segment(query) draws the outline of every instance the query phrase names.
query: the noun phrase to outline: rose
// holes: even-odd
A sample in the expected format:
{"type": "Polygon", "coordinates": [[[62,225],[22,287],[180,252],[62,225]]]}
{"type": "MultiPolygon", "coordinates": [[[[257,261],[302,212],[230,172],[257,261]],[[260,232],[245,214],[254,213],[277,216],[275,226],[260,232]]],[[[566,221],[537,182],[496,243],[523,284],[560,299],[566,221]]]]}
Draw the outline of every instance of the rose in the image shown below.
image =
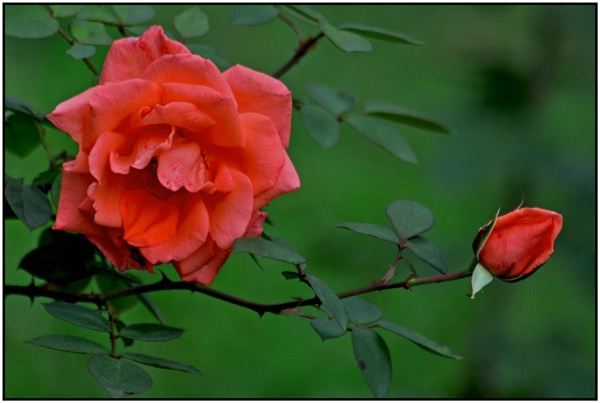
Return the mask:
{"type": "MultiPolygon", "coordinates": [[[[547,261],[553,252],[554,242],[562,227],[562,216],[555,212],[538,208],[521,208],[502,216],[498,217],[492,230],[480,251],[478,257],[480,264],[496,277],[509,282],[521,280],[532,274],[547,261]]],[[[473,245],[476,254],[486,230],[490,224],[480,229],[473,245]]]]}
{"type": "Polygon", "coordinates": [[[183,45],[166,37],[161,26],[151,26],[141,37],[115,40],[109,50],[98,85],[58,105],[48,118],[56,127],[69,134],[80,146],[75,160],[64,163],[60,198],[54,229],[82,232],[120,270],[131,268],[151,270],[155,264],[171,262],[183,280],[210,284],[231,252],[234,241],[243,236],[259,236],[267,214],[259,210],[276,197],[299,187],[299,178],[285,150],[289,143],[292,101],[290,91],[278,80],[237,64],[222,74],[212,62],[192,53],[183,45]]]}

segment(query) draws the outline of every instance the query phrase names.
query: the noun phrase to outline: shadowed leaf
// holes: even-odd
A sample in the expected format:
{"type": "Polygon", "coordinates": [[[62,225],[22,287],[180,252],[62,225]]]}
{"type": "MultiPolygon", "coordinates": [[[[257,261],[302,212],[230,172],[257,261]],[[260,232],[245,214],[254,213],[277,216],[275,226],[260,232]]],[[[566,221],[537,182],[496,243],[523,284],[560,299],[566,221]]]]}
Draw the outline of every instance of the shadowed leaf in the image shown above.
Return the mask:
{"type": "Polygon", "coordinates": [[[356,24],[343,24],[337,28],[343,31],[347,31],[366,37],[379,40],[403,44],[418,45],[422,45],[423,43],[403,34],[376,27],[374,27],[356,24]]]}
{"type": "Polygon", "coordinates": [[[445,275],[448,271],[440,252],[436,245],[430,241],[420,236],[415,236],[407,241],[406,246],[420,259],[441,273],[445,275]]]}
{"type": "Polygon", "coordinates": [[[386,226],[375,224],[367,223],[349,222],[345,222],[336,225],[333,227],[347,229],[359,233],[373,237],[396,244],[399,242],[398,236],[396,234],[393,230],[386,226]]]}
{"type": "Polygon", "coordinates": [[[209,30],[209,24],[206,16],[198,7],[194,7],[188,9],[174,18],[173,22],[176,30],[180,34],[182,38],[194,38],[204,36],[209,30]]]}
{"type": "Polygon", "coordinates": [[[376,323],[380,327],[401,336],[428,351],[445,357],[456,359],[461,359],[463,358],[455,354],[446,346],[440,343],[431,340],[425,337],[420,334],[389,321],[382,320],[376,323]]]}
{"type": "Polygon", "coordinates": [[[334,338],[340,337],[346,334],[346,329],[341,327],[339,323],[335,319],[331,319],[323,317],[319,317],[311,319],[311,325],[315,331],[316,331],[323,341],[334,338]]]}
{"type": "Polygon", "coordinates": [[[121,398],[141,393],[148,390],[152,387],[152,381],[149,375],[140,367],[126,360],[114,358],[109,355],[92,355],[88,361],[88,369],[90,373],[102,388],[113,398],[121,398]]]}
{"type": "Polygon", "coordinates": [[[120,336],[136,340],[156,342],[172,340],[178,338],[183,334],[183,329],[175,328],[159,324],[135,324],[123,328],[119,333],[120,336]]]}
{"type": "Polygon", "coordinates": [[[388,392],[390,387],[392,370],[391,365],[391,360],[388,348],[385,342],[376,332],[369,328],[365,328],[355,327],[352,331],[352,343],[355,359],[365,381],[373,394],[375,398],[383,398],[388,392]]]}
{"type": "Polygon", "coordinates": [[[404,137],[393,128],[380,120],[369,116],[359,115],[352,115],[343,118],[343,120],[359,133],[365,137],[389,152],[393,155],[405,161],[416,164],[417,160],[416,155],[404,137]]]}
{"type": "Polygon", "coordinates": [[[78,326],[92,330],[104,332],[108,332],[110,328],[108,321],[96,310],[91,309],[75,304],[58,301],[57,302],[42,304],[48,313],[62,320],[78,326]]]}
{"type": "Polygon", "coordinates": [[[445,134],[450,134],[449,130],[441,124],[419,113],[412,111],[390,104],[379,102],[370,102],[365,105],[365,110],[367,114],[372,116],[410,126],[424,130],[445,134]]]}
{"type": "Polygon", "coordinates": [[[313,275],[308,275],[307,279],[311,287],[327,311],[337,322],[342,329],[346,329],[348,325],[348,316],[345,307],[333,290],[325,283],[317,277],[313,275]]]}
{"type": "Polygon", "coordinates": [[[431,211],[414,201],[408,200],[396,200],[389,204],[386,209],[386,213],[392,224],[397,235],[402,239],[407,240],[432,228],[434,221],[434,217],[431,211]]]}
{"type": "Polygon", "coordinates": [[[79,337],[64,335],[46,335],[26,341],[26,343],[48,348],[61,351],[86,354],[100,354],[104,353],[108,354],[109,350],[103,346],[93,341],[79,337]]]}
{"type": "Polygon", "coordinates": [[[158,368],[165,369],[181,371],[196,375],[202,375],[200,371],[194,367],[190,365],[170,360],[157,357],[149,356],[144,354],[132,353],[126,352],[121,355],[125,358],[142,364],[147,365],[158,368]]]}
{"type": "Polygon", "coordinates": [[[229,25],[248,25],[252,26],[257,25],[261,25],[269,22],[276,18],[279,14],[279,10],[272,5],[264,4],[257,4],[253,5],[249,4],[237,5],[232,7],[230,16],[228,21],[229,25]]]}
{"type": "Polygon", "coordinates": [[[306,105],[301,108],[300,113],[300,118],[304,126],[313,139],[325,149],[329,149],[337,143],[339,139],[339,125],[335,116],[326,110],[316,105],[306,105]]]}

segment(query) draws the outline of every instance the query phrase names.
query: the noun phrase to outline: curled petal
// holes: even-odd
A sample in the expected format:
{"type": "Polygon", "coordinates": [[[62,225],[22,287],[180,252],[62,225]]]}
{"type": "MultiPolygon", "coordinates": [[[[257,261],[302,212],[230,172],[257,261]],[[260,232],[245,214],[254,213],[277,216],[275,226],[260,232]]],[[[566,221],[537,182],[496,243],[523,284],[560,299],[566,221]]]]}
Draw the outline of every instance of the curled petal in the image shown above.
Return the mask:
{"type": "Polygon", "coordinates": [[[185,259],[201,247],[205,241],[207,237],[209,225],[209,218],[207,210],[200,196],[196,195],[185,195],[178,193],[173,196],[169,201],[179,207],[180,212],[176,230],[173,236],[163,243],[159,245],[140,249],[145,258],[154,264],[159,263],[163,263],[185,259]]]}
{"type": "Polygon", "coordinates": [[[245,143],[243,130],[239,116],[237,112],[237,106],[233,97],[226,97],[210,87],[196,85],[175,83],[165,83],[163,86],[163,102],[166,104],[173,102],[184,102],[193,104],[200,110],[214,121],[215,124],[197,133],[187,133],[188,137],[193,138],[201,144],[213,144],[218,146],[233,147],[243,147],[245,143]]]}
{"type": "Polygon", "coordinates": [[[288,155],[286,153],[284,165],[274,186],[266,190],[255,197],[254,205],[254,209],[258,209],[268,204],[272,199],[285,193],[287,193],[297,189],[300,187],[300,180],[296,171],[288,155]]]}
{"type": "Polygon", "coordinates": [[[172,40],[165,36],[162,28],[158,26],[151,26],[140,38],[125,38],[114,41],[108,53],[105,61],[100,79],[100,84],[104,84],[110,82],[116,82],[141,77],[143,73],[152,62],[167,54],[190,53],[188,49],[180,43],[172,40]]]}
{"type": "Polygon", "coordinates": [[[92,147],[100,135],[108,131],[118,131],[118,126],[127,121],[130,116],[146,106],[155,104],[160,102],[161,94],[160,88],[150,81],[137,79],[97,86],[89,102],[90,108],[88,118],[89,120],[87,129],[81,145],[83,149],[88,150],[92,147]]]}
{"type": "Polygon", "coordinates": [[[288,148],[291,128],[292,100],[291,93],[283,83],[276,79],[263,73],[255,71],[240,65],[236,65],[224,72],[223,75],[231,87],[238,105],[238,109],[240,113],[258,113],[266,116],[271,119],[280,137],[284,148],[288,148]]]}
{"type": "Polygon", "coordinates": [[[194,193],[201,189],[206,181],[204,174],[205,168],[202,157],[202,152],[198,144],[187,141],[174,142],[170,150],[164,152],[158,158],[158,165],[157,176],[162,185],[171,191],[175,192],[183,187],[188,191],[194,193]]]}
{"type": "Polygon", "coordinates": [[[70,135],[77,143],[81,145],[88,123],[88,116],[90,107],[89,103],[93,95],[97,89],[97,87],[89,89],[78,95],[70,99],[59,104],[47,117],[56,127],[70,135]]]}
{"type": "Polygon", "coordinates": [[[210,222],[209,232],[216,244],[222,249],[230,249],[236,239],[243,236],[249,223],[252,214],[253,196],[252,186],[250,180],[244,175],[236,170],[230,169],[233,186],[232,190],[227,193],[216,192],[208,197],[206,197],[206,204],[209,212],[210,222]]]}
{"type": "Polygon", "coordinates": [[[194,281],[207,286],[211,284],[221,268],[231,253],[231,249],[220,249],[213,240],[209,238],[203,246],[186,259],[173,263],[183,281],[194,281]]]}
{"type": "Polygon", "coordinates": [[[212,61],[203,58],[197,55],[187,54],[176,54],[163,56],[150,65],[144,73],[143,77],[159,85],[166,83],[176,83],[207,87],[211,88],[219,93],[224,97],[233,98],[233,94],[227,82],[221,73],[212,61]]]}
{"type": "Polygon", "coordinates": [[[171,237],[176,232],[179,215],[179,210],[171,204],[155,197],[150,193],[142,189],[127,189],[122,194],[120,201],[120,212],[122,217],[124,233],[122,238],[129,244],[138,247],[146,247],[159,245],[171,237]]]}

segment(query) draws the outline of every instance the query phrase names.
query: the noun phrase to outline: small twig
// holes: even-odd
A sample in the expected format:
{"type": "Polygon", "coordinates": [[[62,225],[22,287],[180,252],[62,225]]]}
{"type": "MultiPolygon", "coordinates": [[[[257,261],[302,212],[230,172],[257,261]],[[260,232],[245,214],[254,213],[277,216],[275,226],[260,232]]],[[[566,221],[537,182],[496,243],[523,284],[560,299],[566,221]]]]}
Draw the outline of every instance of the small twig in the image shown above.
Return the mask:
{"type": "MultiPolygon", "coordinates": [[[[99,74],[95,67],[92,64],[88,58],[83,58],[82,60],[95,76],[99,76],[99,74]]],[[[76,42],[72,39],[60,28],[59,27],[58,31],[61,36],[72,46],[76,44],[76,42]]]]}
{"type": "Polygon", "coordinates": [[[321,33],[302,42],[293,57],[283,66],[276,72],[272,76],[275,78],[279,78],[300,61],[317,43],[324,35],[322,32],[321,33]]]}

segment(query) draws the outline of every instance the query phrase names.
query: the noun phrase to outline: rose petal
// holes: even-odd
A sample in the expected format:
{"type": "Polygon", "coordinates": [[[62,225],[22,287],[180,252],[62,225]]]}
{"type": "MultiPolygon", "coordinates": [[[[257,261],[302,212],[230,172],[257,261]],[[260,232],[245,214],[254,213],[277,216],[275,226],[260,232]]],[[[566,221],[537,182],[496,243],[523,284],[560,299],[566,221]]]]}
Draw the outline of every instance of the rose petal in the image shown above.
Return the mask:
{"type": "Polygon", "coordinates": [[[101,181],[92,183],[88,190],[88,195],[93,202],[95,213],[94,220],[96,224],[107,227],[118,228],[122,226],[121,215],[119,209],[119,205],[122,193],[125,189],[125,177],[121,175],[116,175],[111,173],[107,173],[102,177],[101,181]]]}
{"type": "Polygon", "coordinates": [[[300,181],[297,173],[288,155],[285,153],[285,161],[284,165],[274,186],[268,189],[255,197],[254,205],[254,209],[258,209],[268,204],[270,201],[279,196],[297,189],[300,187],[300,181]]]}
{"type": "Polygon", "coordinates": [[[81,145],[88,123],[89,103],[93,95],[98,87],[93,87],[76,96],[59,104],[47,117],[57,128],[70,135],[77,143],[81,145]]]}
{"type": "Polygon", "coordinates": [[[105,61],[100,79],[100,84],[104,84],[110,82],[116,82],[141,77],[143,73],[150,64],[165,54],[190,53],[188,49],[180,43],[172,40],[165,36],[162,28],[158,26],[151,26],[140,38],[125,38],[114,41],[108,53],[105,61]]]}
{"type": "Polygon", "coordinates": [[[161,124],[165,124],[188,130],[194,132],[198,132],[214,125],[215,121],[210,116],[203,112],[194,105],[186,102],[172,102],[166,105],[156,105],[147,113],[139,119],[138,125],[161,124]]]}
{"type": "Polygon", "coordinates": [[[122,194],[120,201],[120,212],[122,217],[124,233],[123,238],[129,244],[138,247],[146,247],[159,245],[172,237],[176,230],[179,216],[179,211],[176,207],[165,201],[158,199],[144,189],[126,189],[122,194]]]}
{"type": "Polygon", "coordinates": [[[219,93],[224,97],[233,98],[233,94],[230,87],[219,70],[212,61],[202,58],[201,56],[189,54],[177,54],[163,56],[151,64],[144,73],[143,77],[159,85],[166,83],[176,83],[210,87],[219,93]]]}
{"type": "Polygon", "coordinates": [[[141,253],[150,261],[155,264],[181,260],[186,258],[200,248],[205,241],[208,233],[209,223],[209,216],[201,197],[198,195],[179,193],[173,196],[169,201],[179,207],[180,213],[175,234],[165,242],[157,246],[145,248],[140,248],[141,253]]]}
{"type": "Polygon", "coordinates": [[[214,125],[196,133],[188,133],[188,138],[197,140],[201,145],[208,144],[230,147],[243,147],[245,143],[243,130],[240,119],[237,112],[237,106],[233,98],[229,97],[225,97],[213,89],[205,86],[175,83],[165,83],[163,86],[163,103],[168,104],[172,102],[185,102],[193,104],[201,111],[208,116],[214,121],[214,125]]]}
{"type": "MultiPolygon", "coordinates": [[[[94,223],[93,218],[94,211],[91,205],[91,201],[87,196],[87,189],[94,180],[91,175],[71,172],[72,161],[63,165],[63,172],[61,189],[56,221],[52,229],[78,232],[84,235],[116,266],[121,270],[129,268],[143,268],[138,262],[131,260],[131,252],[119,238],[121,233],[120,229],[103,228],[94,223]]],[[[145,269],[151,270],[151,266],[145,265],[145,269]]]]}
{"type": "Polygon", "coordinates": [[[271,120],[262,115],[250,113],[240,115],[246,139],[246,146],[242,149],[237,150],[225,149],[214,149],[210,153],[218,156],[219,160],[247,175],[251,181],[256,196],[272,187],[275,183],[285,162],[285,151],[282,146],[281,141],[275,129],[271,120]]]}
{"type": "Polygon", "coordinates": [[[288,148],[291,128],[292,100],[291,93],[283,83],[276,79],[263,73],[255,71],[240,65],[235,65],[222,74],[228,82],[235,96],[238,106],[239,113],[258,113],[267,116],[272,120],[279,135],[284,148],[288,148]]]}
{"type": "Polygon", "coordinates": [[[202,152],[199,145],[188,141],[182,140],[173,143],[171,149],[162,153],[158,158],[158,166],[157,175],[161,184],[168,189],[174,192],[183,187],[189,192],[194,193],[201,189],[206,181],[204,173],[205,169],[205,165],[203,161],[202,152]]]}
{"type": "Polygon", "coordinates": [[[222,249],[217,246],[213,240],[209,238],[204,245],[193,254],[187,258],[178,262],[174,262],[174,266],[180,275],[182,281],[194,281],[206,285],[210,285],[231,253],[231,249],[222,249]]]}
{"type": "Polygon", "coordinates": [[[161,96],[160,88],[150,81],[135,79],[126,81],[97,86],[89,102],[90,108],[88,117],[89,123],[81,145],[83,149],[88,150],[91,148],[99,136],[108,131],[120,131],[116,128],[133,114],[146,106],[155,104],[160,102],[161,96]]]}
{"type": "MultiPolygon", "coordinates": [[[[132,149],[128,154],[122,154],[116,151],[112,152],[109,157],[111,170],[116,173],[123,174],[128,174],[131,167],[140,170],[147,167],[152,158],[171,148],[172,142],[175,135],[175,131],[172,127],[162,126],[151,126],[146,128],[140,136],[131,136],[130,140],[135,140],[135,144],[132,149]]],[[[103,136],[100,136],[98,143],[103,136]]]]}
{"type": "Polygon", "coordinates": [[[231,192],[227,193],[216,192],[212,195],[205,197],[205,200],[209,214],[210,220],[209,233],[218,246],[223,249],[229,249],[237,238],[243,236],[249,223],[252,214],[253,198],[253,192],[251,182],[246,176],[234,169],[229,169],[233,182],[233,188],[231,192]]]}

